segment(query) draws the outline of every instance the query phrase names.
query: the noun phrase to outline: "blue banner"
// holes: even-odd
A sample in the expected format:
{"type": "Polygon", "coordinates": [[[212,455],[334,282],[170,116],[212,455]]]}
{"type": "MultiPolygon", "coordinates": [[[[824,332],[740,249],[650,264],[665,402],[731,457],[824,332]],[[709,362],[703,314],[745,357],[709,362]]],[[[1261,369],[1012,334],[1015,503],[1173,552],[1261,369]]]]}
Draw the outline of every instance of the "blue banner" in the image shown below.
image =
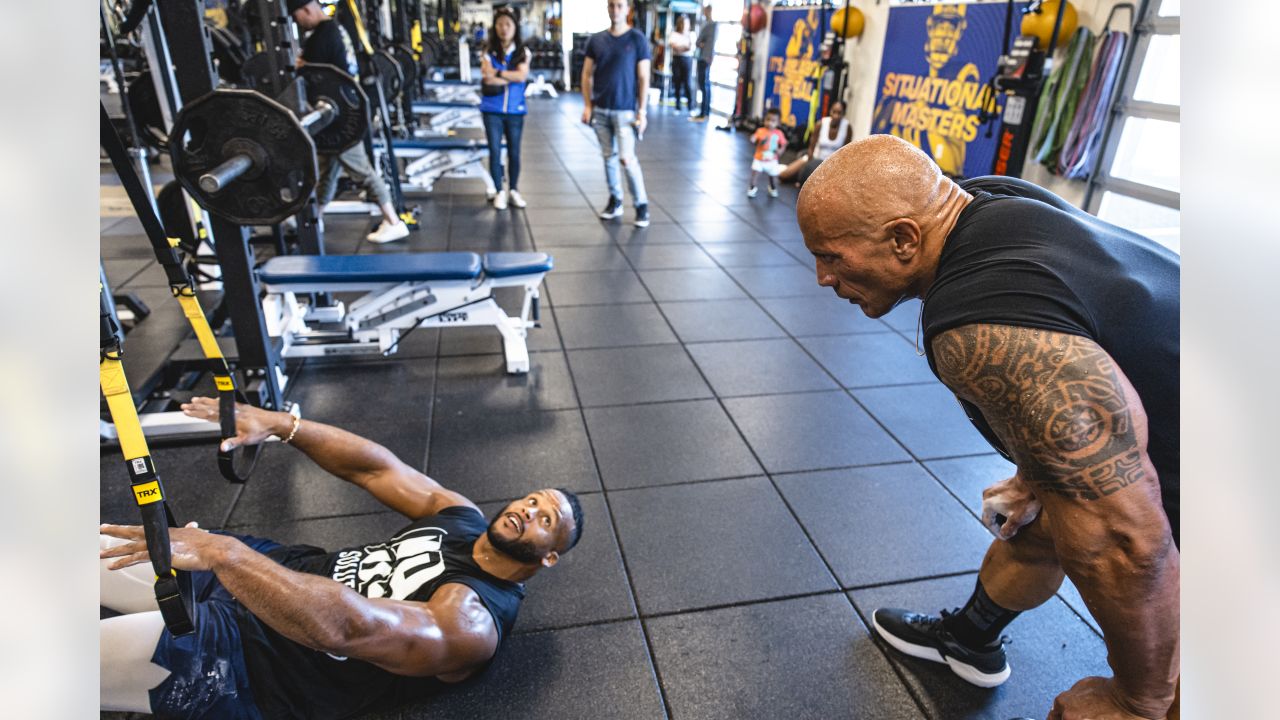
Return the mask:
{"type": "MultiPolygon", "coordinates": [[[[993,96],[987,83],[994,72],[1002,49],[1005,3],[892,7],[889,12],[884,53],[882,58],[872,132],[898,135],[927,152],[948,175],[969,177],[990,174],[997,140],[994,120],[990,139],[979,117],[983,107],[997,113],[1004,98],[993,96]]],[[[1014,16],[1015,24],[1025,3],[1017,3],[1014,16]]]]}
{"type": "Polygon", "coordinates": [[[772,107],[780,109],[782,124],[790,126],[808,126],[816,112],[816,92],[823,68],[820,57],[822,35],[829,27],[830,11],[826,11],[827,18],[822,17],[823,9],[816,7],[786,8],[776,7],[772,10],[769,33],[769,52],[764,87],[766,108],[772,107]]]}

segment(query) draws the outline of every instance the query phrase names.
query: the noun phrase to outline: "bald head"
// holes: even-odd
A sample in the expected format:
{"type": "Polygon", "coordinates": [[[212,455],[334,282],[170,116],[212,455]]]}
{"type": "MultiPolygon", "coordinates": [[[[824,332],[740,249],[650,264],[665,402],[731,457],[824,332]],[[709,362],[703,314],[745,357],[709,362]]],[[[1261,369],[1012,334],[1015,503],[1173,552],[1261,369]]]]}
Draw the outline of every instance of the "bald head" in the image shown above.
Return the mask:
{"type": "Polygon", "coordinates": [[[943,201],[954,184],[943,175],[938,165],[920,149],[893,135],[877,134],[850,143],[824,161],[804,184],[797,206],[798,221],[804,235],[832,239],[853,233],[862,237],[896,218],[921,219],[943,201]]]}

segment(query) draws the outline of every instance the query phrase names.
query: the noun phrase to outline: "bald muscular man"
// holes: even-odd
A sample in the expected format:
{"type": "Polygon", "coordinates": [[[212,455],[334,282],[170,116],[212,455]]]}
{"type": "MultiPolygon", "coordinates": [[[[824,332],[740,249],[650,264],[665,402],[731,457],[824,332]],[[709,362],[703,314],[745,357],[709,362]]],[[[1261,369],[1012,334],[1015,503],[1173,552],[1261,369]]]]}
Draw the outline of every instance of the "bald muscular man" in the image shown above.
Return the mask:
{"type": "Polygon", "coordinates": [[[973,593],[962,608],[935,615],[881,608],[872,614],[876,631],[894,648],[913,656],[948,664],[957,675],[978,686],[995,687],[1009,677],[1001,633],[1016,616],[1051,599],[1066,575],[1072,579],[1103,631],[1114,678],[1087,677],[1056,697],[1050,719],[1130,720],[1175,717],[1179,662],[1179,258],[1151,240],[1097,219],[1033,184],[1000,176],[953,182],[921,150],[894,136],[874,135],[842,148],[820,166],[799,194],[798,217],[807,247],[815,257],[818,281],[874,319],[913,297],[923,301],[917,334],[933,371],[956,396],[984,437],[1018,468],[1015,475],[984,490],[984,518],[998,535],[984,558],[973,593]]]}

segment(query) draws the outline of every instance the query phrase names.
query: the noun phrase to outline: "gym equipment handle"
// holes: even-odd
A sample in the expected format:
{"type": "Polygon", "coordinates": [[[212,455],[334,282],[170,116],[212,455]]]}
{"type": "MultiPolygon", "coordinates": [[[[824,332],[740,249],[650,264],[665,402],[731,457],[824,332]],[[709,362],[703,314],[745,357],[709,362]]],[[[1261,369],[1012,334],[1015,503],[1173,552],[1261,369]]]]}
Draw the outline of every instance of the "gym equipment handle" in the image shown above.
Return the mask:
{"type": "Polygon", "coordinates": [[[322,130],[330,124],[337,117],[337,111],[335,107],[329,103],[324,101],[317,102],[316,109],[306,114],[300,118],[300,122],[307,131],[314,136],[318,132],[322,130]]]}
{"type": "Polygon", "coordinates": [[[206,173],[200,176],[198,180],[199,187],[205,192],[214,193],[219,191],[251,169],[253,165],[253,159],[247,154],[239,153],[206,173]]]}

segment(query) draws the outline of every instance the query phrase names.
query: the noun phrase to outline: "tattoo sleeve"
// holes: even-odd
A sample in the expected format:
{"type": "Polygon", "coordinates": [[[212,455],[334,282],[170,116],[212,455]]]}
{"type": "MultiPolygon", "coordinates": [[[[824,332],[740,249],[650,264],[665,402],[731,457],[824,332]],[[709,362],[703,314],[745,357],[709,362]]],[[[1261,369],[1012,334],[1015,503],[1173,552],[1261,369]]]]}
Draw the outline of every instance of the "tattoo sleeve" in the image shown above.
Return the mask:
{"type": "Polygon", "coordinates": [[[1146,420],[1141,405],[1109,355],[1094,342],[1078,336],[1033,329],[995,325],[970,325],[943,333],[934,340],[933,348],[940,377],[954,392],[981,408],[985,417],[1039,490],[1084,500],[1094,500],[1113,494],[1150,476],[1145,468],[1146,420]]]}

